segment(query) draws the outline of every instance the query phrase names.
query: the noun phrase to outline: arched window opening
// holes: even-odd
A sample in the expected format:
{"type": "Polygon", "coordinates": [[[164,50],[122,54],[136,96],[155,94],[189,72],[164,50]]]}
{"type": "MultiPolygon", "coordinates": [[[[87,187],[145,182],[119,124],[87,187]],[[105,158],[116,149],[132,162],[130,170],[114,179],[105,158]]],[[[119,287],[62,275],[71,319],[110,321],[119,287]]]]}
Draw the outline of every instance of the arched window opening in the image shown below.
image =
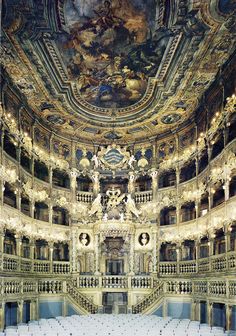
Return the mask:
{"type": "Polygon", "coordinates": [[[56,170],[53,170],[52,182],[54,186],[56,186],[66,188],[70,188],[70,181],[69,177],[67,173],[59,170],[58,169],[54,169],[56,170]]]}
{"type": "Polygon", "coordinates": [[[39,179],[46,182],[49,182],[49,175],[48,168],[44,163],[39,161],[35,161],[34,164],[34,176],[39,179]]]}
{"type": "Polygon", "coordinates": [[[53,207],[53,215],[52,220],[53,224],[65,225],[69,225],[69,215],[68,210],[57,206],[53,207]]]}
{"type": "Polygon", "coordinates": [[[22,196],[21,201],[21,212],[28,216],[30,216],[30,202],[28,197],[26,196],[22,196]]]}
{"type": "Polygon", "coordinates": [[[45,240],[38,239],[40,240],[36,240],[35,245],[35,259],[40,260],[48,260],[49,258],[49,251],[48,242],[45,240]]]}
{"type": "Polygon", "coordinates": [[[195,177],[196,175],[196,164],[194,159],[193,161],[189,162],[186,166],[182,167],[180,171],[180,183],[187,181],[195,177]]]}
{"type": "Polygon", "coordinates": [[[7,229],[5,234],[4,241],[4,253],[14,255],[16,255],[16,241],[14,233],[8,230],[7,229]]]}
{"type": "Polygon", "coordinates": [[[225,201],[225,194],[224,189],[222,183],[217,183],[219,184],[215,185],[213,193],[213,207],[215,207],[219,205],[225,201]]]}
{"type": "Polygon", "coordinates": [[[219,229],[221,230],[216,231],[215,235],[214,244],[214,255],[216,255],[221,254],[226,252],[225,249],[225,237],[223,229],[219,229]]]}
{"type": "Polygon", "coordinates": [[[208,237],[203,237],[203,239],[202,237],[200,241],[199,252],[199,257],[202,258],[207,258],[209,255],[209,242],[208,237]]]}
{"type": "Polygon", "coordinates": [[[181,222],[184,222],[192,220],[196,218],[196,214],[195,203],[193,202],[189,202],[184,204],[181,206],[181,222]]]}
{"type": "Polygon", "coordinates": [[[161,245],[160,252],[160,261],[167,261],[172,262],[177,261],[177,255],[176,248],[176,244],[168,243],[164,243],[161,245]]]}
{"type": "Polygon", "coordinates": [[[56,261],[69,261],[69,251],[68,244],[66,243],[54,243],[53,254],[53,260],[56,261]]]}
{"type": "Polygon", "coordinates": [[[16,143],[14,139],[10,136],[9,132],[5,131],[4,140],[4,144],[3,148],[6,153],[14,159],[16,160],[17,159],[16,148],[16,143]]]}
{"type": "Polygon", "coordinates": [[[35,219],[48,222],[49,220],[49,212],[48,205],[46,203],[40,202],[36,202],[35,204],[34,217],[35,219]]]}
{"type": "Polygon", "coordinates": [[[166,207],[162,209],[160,213],[160,224],[161,226],[168,225],[176,224],[176,207],[166,207]]]}
{"type": "Polygon", "coordinates": [[[159,188],[163,188],[173,186],[177,185],[176,184],[176,174],[174,170],[170,170],[170,171],[164,173],[160,175],[159,180],[159,188]]]}
{"type": "Polygon", "coordinates": [[[16,193],[17,193],[15,188],[7,182],[6,182],[4,186],[3,203],[15,208],[17,207],[16,197],[16,193]]]}

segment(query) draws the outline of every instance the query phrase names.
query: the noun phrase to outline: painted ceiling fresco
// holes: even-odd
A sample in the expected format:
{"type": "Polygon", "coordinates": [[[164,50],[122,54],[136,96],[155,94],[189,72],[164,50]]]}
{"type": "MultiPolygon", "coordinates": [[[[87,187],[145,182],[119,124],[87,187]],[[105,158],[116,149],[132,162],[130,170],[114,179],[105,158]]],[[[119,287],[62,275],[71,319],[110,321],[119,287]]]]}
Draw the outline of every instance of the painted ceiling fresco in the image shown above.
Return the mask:
{"type": "Polygon", "coordinates": [[[113,141],[120,143],[134,142],[170,134],[192,123],[205,93],[216,79],[220,70],[231,58],[235,51],[236,22],[235,17],[235,0],[204,0],[200,1],[184,0],[15,0],[4,0],[2,10],[2,39],[0,48],[4,79],[16,92],[20,92],[22,103],[34,120],[52,132],[63,136],[69,141],[75,139],[96,143],[109,143],[113,141]]]}
{"type": "Polygon", "coordinates": [[[158,68],[166,48],[170,34],[164,30],[157,31],[155,23],[155,0],[115,0],[111,1],[91,0],[68,0],[64,8],[64,12],[68,33],[61,34],[57,40],[58,46],[69,75],[69,79],[77,83],[82,97],[88,102],[94,105],[104,107],[122,107],[130,105],[138,101],[143,95],[146,89],[149,77],[155,77],[158,68]]]}

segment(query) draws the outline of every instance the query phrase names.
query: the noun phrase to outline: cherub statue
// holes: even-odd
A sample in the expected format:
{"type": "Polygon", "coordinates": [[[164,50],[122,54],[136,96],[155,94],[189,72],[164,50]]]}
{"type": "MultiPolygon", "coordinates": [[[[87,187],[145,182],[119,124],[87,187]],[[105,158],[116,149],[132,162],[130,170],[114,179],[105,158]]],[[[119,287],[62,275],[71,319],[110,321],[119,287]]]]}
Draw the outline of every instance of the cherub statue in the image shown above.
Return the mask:
{"type": "Polygon", "coordinates": [[[91,160],[92,162],[93,160],[95,168],[99,168],[100,165],[100,161],[96,154],[94,154],[91,160]]]}
{"type": "Polygon", "coordinates": [[[100,192],[94,200],[92,204],[91,208],[89,212],[89,217],[90,217],[95,214],[97,213],[100,217],[102,213],[102,211],[101,196],[100,192]]]}
{"type": "Polygon", "coordinates": [[[134,215],[135,215],[138,219],[140,214],[141,216],[141,211],[139,211],[136,207],[135,203],[130,194],[128,194],[126,204],[126,211],[128,215],[132,213],[134,215]]]}
{"type": "Polygon", "coordinates": [[[131,169],[135,168],[133,167],[133,163],[137,161],[134,156],[135,155],[131,155],[130,159],[129,157],[128,165],[130,169],[131,169]]]}

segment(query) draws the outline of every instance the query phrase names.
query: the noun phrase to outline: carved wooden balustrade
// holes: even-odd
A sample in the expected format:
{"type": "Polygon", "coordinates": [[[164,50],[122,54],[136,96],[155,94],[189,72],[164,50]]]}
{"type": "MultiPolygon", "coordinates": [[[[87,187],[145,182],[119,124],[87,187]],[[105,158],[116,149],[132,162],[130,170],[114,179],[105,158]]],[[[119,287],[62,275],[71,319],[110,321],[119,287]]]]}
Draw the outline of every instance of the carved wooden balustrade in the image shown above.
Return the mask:
{"type": "Polygon", "coordinates": [[[153,193],[151,189],[150,191],[138,192],[135,193],[135,201],[137,204],[151,202],[153,197],[152,193],[153,193]]]}

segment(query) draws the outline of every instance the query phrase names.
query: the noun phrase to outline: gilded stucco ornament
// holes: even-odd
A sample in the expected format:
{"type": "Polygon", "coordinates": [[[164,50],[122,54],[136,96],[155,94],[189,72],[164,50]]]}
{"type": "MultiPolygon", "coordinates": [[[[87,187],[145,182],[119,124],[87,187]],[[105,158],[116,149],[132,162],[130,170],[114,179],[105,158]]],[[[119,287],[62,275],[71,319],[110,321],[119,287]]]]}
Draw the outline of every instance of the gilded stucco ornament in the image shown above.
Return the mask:
{"type": "Polygon", "coordinates": [[[49,197],[46,191],[44,190],[38,190],[34,184],[34,186],[32,189],[32,183],[29,181],[27,181],[27,182],[23,184],[23,188],[25,192],[28,196],[31,201],[39,201],[39,202],[47,200],[49,197]]]}
{"type": "Polygon", "coordinates": [[[0,165],[0,179],[9,183],[10,183],[14,184],[17,180],[18,182],[18,177],[15,169],[8,168],[4,167],[6,166],[0,165]]]}
{"type": "Polygon", "coordinates": [[[132,165],[134,161],[133,160],[132,156],[131,156],[129,151],[127,151],[126,147],[122,148],[114,143],[111,145],[107,146],[107,148],[103,147],[101,149],[97,154],[98,158],[101,163],[102,168],[107,169],[113,170],[113,171],[117,169],[127,168],[128,165],[132,165]],[[132,162],[131,163],[131,158],[132,158],[132,162]]]}

